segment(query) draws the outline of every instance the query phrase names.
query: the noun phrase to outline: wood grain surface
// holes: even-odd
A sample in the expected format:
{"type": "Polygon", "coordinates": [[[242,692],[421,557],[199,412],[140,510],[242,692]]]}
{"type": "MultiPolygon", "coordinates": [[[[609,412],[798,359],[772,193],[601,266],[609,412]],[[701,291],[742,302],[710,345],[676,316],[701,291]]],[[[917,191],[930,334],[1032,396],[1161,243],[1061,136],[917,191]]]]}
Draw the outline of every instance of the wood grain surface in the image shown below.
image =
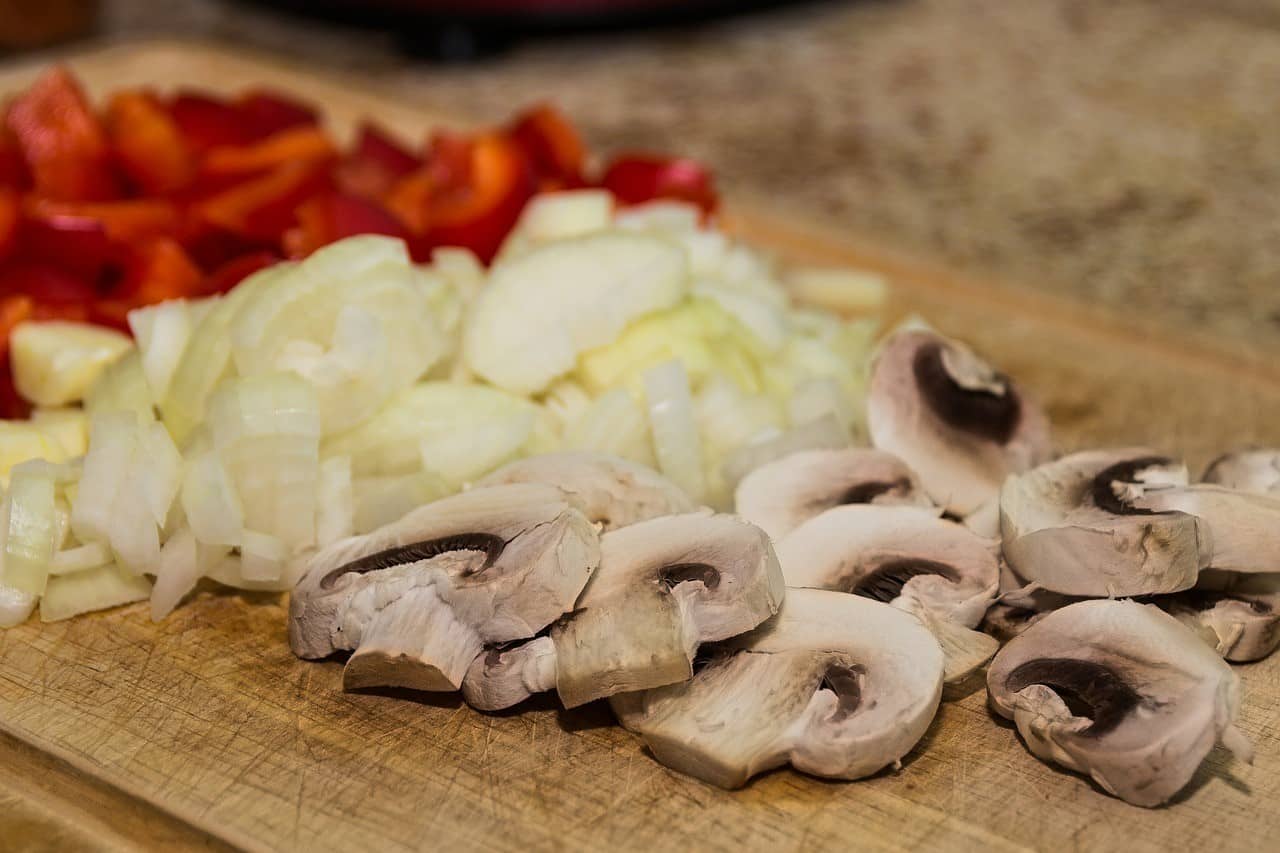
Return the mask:
{"type": "MultiPolygon", "coordinates": [[[[516,713],[479,715],[449,695],[343,694],[340,664],[298,662],[285,641],[285,607],[279,599],[208,590],[156,626],[141,605],[46,626],[37,622],[0,633],[0,849],[501,850],[1023,850],[1258,850],[1280,836],[1280,659],[1238,668],[1246,690],[1241,726],[1258,747],[1252,768],[1215,749],[1187,790],[1165,809],[1143,810],[1103,795],[1085,778],[1050,768],[1025,751],[1012,727],[991,717],[981,690],[944,705],[927,735],[898,770],[852,784],[823,782],[785,769],[767,774],[739,792],[726,793],[662,768],[597,705],[566,713],[543,699],[516,713]]],[[[777,221],[731,191],[731,227],[792,261],[877,268],[893,281],[895,314],[921,313],[946,331],[962,335],[1027,384],[1049,407],[1063,448],[1102,443],[1148,443],[1202,464],[1219,449],[1247,442],[1280,442],[1280,367],[1199,341],[1171,337],[1133,317],[1119,317],[1001,283],[960,279],[932,266],[803,222],[777,221]]],[[[196,45],[151,43],[71,59],[95,93],[122,86],[194,84],[224,90],[262,83],[300,91],[322,105],[340,131],[365,114],[412,135],[439,121],[362,86],[196,45]]],[[[37,69],[0,71],[0,91],[22,86],[37,69]]]]}

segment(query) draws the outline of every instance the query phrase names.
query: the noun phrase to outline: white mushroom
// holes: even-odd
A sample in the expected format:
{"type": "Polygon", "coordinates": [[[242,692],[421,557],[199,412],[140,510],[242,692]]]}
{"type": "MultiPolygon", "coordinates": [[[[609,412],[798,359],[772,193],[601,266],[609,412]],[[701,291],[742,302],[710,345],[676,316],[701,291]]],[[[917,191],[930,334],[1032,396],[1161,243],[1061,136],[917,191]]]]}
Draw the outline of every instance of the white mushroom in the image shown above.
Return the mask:
{"type": "Polygon", "coordinates": [[[996,596],[999,577],[996,543],[983,539],[961,525],[937,518],[937,511],[903,506],[851,505],[832,508],[800,525],[776,545],[787,586],[835,590],[881,601],[916,615],[937,637],[947,658],[947,682],[959,681],[985,663],[998,647],[992,637],[974,630],[996,596]]]}
{"type": "Polygon", "coordinates": [[[1219,740],[1245,761],[1251,757],[1251,746],[1234,724],[1239,704],[1239,681],[1224,661],[1175,619],[1155,607],[1130,601],[1097,600],[1076,603],[1047,615],[1009,642],[990,663],[987,677],[990,702],[999,714],[1014,721],[1029,750],[1037,757],[1089,775],[1105,790],[1133,804],[1150,807],[1164,803],[1186,785],[1203,759],[1219,740]]]}
{"type": "Polygon", "coordinates": [[[425,690],[458,690],[465,673],[485,645],[530,638],[570,609],[600,560],[598,537],[592,525],[559,489],[547,485],[519,484],[476,489],[429,504],[370,534],[339,541],[310,557],[290,603],[289,636],[294,653],[303,658],[322,658],[340,650],[354,649],[343,676],[347,687],[402,686],[425,690]]]}
{"type": "Polygon", "coordinates": [[[693,513],[652,519],[609,532],[601,538],[601,564],[572,611],[554,625],[549,635],[506,649],[495,649],[475,661],[464,683],[464,696],[479,709],[492,710],[512,705],[533,693],[554,687],[567,708],[625,691],[640,690],[686,680],[692,676],[694,656],[701,643],[722,640],[750,630],[775,613],[783,598],[783,579],[767,535],[733,516],[693,513]]]}
{"type": "Polygon", "coordinates": [[[563,452],[530,457],[510,463],[487,475],[478,485],[492,485],[523,482],[544,483],[554,485],[573,496],[589,519],[608,531],[651,518],[694,511],[696,505],[678,485],[651,469],[614,455],[589,452],[563,452]]]}
{"type": "Polygon", "coordinates": [[[1129,505],[1139,510],[1161,513],[1180,512],[1195,516],[1208,528],[1208,548],[1203,555],[1206,566],[1218,570],[1249,573],[1274,571],[1280,567],[1280,495],[1259,494],[1211,484],[1179,485],[1157,483],[1151,486],[1138,484],[1127,500],[1129,505]]]}
{"type": "Polygon", "coordinates": [[[933,637],[912,616],[876,601],[829,591],[790,589],[780,614],[752,633],[725,643],[690,681],[648,691],[618,695],[610,701],[623,726],[639,734],[660,763],[724,788],[738,788],[754,775],[790,762],[797,770],[828,778],[857,779],[897,763],[922,737],[940,704],[943,655],[933,637]]]}
{"type": "Polygon", "coordinates": [[[1280,448],[1264,448],[1235,451],[1220,456],[1209,465],[1201,479],[1205,482],[1223,486],[1231,489],[1262,494],[1280,495],[1280,448]]]}
{"type": "Polygon", "coordinates": [[[926,330],[910,329],[897,332],[884,342],[874,362],[867,400],[868,425],[874,446],[898,455],[913,470],[934,502],[961,517],[979,514],[994,501],[1007,474],[1022,471],[1048,460],[1050,453],[1049,423],[1043,412],[1006,376],[998,372],[963,345],[926,330]]]}
{"type": "Polygon", "coordinates": [[[762,529],[777,541],[803,522],[832,507],[849,504],[859,504],[932,506],[911,470],[896,456],[877,450],[848,448],[835,450],[810,450],[794,453],[759,467],[742,479],[735,493],[735,512],[762,529]]]}
{"type": "Polygon", "coordinates": [[[1195,589],[1172,596],[1157,598],[1156,603],[1180,621],[1197,631],[1226,660],[1234,662],[1250,662],[1266,657],[1280,645],[1280,573],[1242,574],[1205,570],[1195,589]]]}
{"type": "Polygon", "coordinates": [[[1192,587],[1211,554],[1208,528],[1193,515],[1176,511],[1161,511],[1135,506],[1132,499],[1152,485],[1186,485],[1187,473],[1185,467],[1144,448],[1078,452],[1008,479],[1001,492],[1000,505],[1004,556],[1015,573],[1046,590],[1077,596],[1126,596],[1169,593],[1192,587]]]}

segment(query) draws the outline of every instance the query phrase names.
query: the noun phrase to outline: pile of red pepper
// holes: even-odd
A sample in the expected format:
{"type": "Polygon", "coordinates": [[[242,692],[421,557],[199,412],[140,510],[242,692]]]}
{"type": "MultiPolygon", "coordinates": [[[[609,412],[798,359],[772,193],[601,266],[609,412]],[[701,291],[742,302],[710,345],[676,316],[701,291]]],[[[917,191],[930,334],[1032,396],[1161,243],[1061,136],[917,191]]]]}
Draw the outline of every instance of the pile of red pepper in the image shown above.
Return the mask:
{"type": "Polygon", "coordinates": [[[166,97],[149,91],[122,91],[96,113],[72,75],[56,67],[6,106],[0,140],[0,415],[13,418],[26,410],[9,381],[7,338],[14,325],[27,319],[71,319],[125,328],[127,312],[136,307],[178,297],[197,297],[225,291],[252,272],[286,257],[301,257],[326,244],[359,233],[380,233],[404,238],[415,258],[424,261],[438,245],[468,246],[485,261],[491,259],[527,201],[537,192],[591,186],[607,187],[624,205],[664,197],[686,199],[711,212],[717,202],[709,174],[695,162],[642,155],[616,158],[597,176],[588,173],[583,142],[568,120],[548,105],[528,110],[507,127],[472,134],[436,133],[418,151],[368,123],[345,150],[322,128],[315,109],[274,92],[252,91],[233,99],[182,91],[166,97]]]}

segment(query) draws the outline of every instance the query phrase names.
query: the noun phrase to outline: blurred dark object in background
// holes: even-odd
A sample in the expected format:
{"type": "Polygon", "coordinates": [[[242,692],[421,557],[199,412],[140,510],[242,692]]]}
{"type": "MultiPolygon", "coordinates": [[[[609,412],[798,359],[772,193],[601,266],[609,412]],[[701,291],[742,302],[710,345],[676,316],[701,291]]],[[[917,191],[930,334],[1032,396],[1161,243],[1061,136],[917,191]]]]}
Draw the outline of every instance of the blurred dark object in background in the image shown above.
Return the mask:
{"type": "Polygon", "coordinates": [[[20,49],[44,47],[86,35],[92,30],[96,21],[99,4],[97,0],[0,0],[0,49],[20,49]]]}
{"type": "Polygon", "coordinates": [[[445,61],[463,61],[496,52],[518,39],[548,34],[687,24],[747,11],[813,1],[814,0],[241,0],[355,25],[392,30],[409,52],[445,61]]]}

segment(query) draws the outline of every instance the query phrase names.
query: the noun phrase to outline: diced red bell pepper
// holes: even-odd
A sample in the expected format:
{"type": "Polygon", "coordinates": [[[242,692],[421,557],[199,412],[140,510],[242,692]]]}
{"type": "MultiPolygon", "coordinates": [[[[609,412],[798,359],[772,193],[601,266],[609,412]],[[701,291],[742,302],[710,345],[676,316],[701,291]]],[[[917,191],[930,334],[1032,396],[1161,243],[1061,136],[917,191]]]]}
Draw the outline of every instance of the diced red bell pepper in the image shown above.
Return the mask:
{"type": "Polygon", "coordinates": [[[252,274],[281,260],[280,255],[267,251],[259,251],[240,256],[224,264],[206,277],[200,287],[200,295],[211,295],[224,293],[252,274]]]}
{"type": "Polygon", "coordinates": [[[199,202],[195,207],[195,215],[203,222],[226,230],[241,237],[271,245],[277,245],[285,230],[295,223],[297,205],[329,186],[327,170],[321,163],[287,163],[266,174],[236,185],[199,202]]]}
{"type": "Polygon", "coordinates": [[[263,140],[243,146],[222,146],[211,149],[205,154],[200,167],[202,174],[209,177],[246,176],[261,173],[286,164],[324,163],[332,159],[337,155],[336,147],[323,130],[308,126],[284,130],[263,140]]]}
{"type": "Polygon", "coordinates": [[[239,110],[225,100],[202,94],[190,92],[180,92],[168,104],[169,111],[189,148],[197,154],[218,146],[248,144],[252,139],[250,129],[239,110]]]}
{"type": "Polygon", "coordinates": [[[127,176],[138,189],[149,195],[169,193],[187,184],[194,174],[194,160],[177,123],[156,97],[149,93],[125,91],[113,97],[107,109],[106,120],[107,131],[118,162],[127,176]]]}
{"type": "Polygon", "coordinates": [[[509,137],[487,133],[476,138],[471,148],[468,179],[463,186],[447,186],[432,198],[426,235],[417,247],[417,256],[439,246],[465,246],[470,248],[485,262],[491,260],[536,189],[533,171],[523,151],[509,137]]]}
{"type": "Polygon", "coordinates": [[[305,202],[297,210],[298,225],[287,232],[283,243],[289,257],[303,257],[326,245],[344,238],[360,234],[380,234],[407,239],[409,233],[398,219],[370,200],[343,193],[332,192],[322,194],[305,202]]]}
{"type": "Polygon", "coordinates": [[[74,226],[76,220],[99,224],[107,238],[125,243],[166,233],[175,233],[180,229],[179,212],[173,203],[162,199],[137,199],[109,202],[62,202],[32,196],[26,199],[22,210],[28,219],[49,225],[55,229],[69,224],[74,226]]]}
{"type": "Polygon", "coordinates": [[[681,200],[695,204],[706,214],[714,213],[718,200],[711,174],[700,163],[687,159],[672,159],[649,155],[626,155],[614,159],[609,165],[600,181],[600,185],[611,192],[623,204],[636,204],[661,198],[681,200]]]}
{"type": "Polygon", "coordinates": [[[20,203],[17,191],[9,187],[0,187],[0,259],[6,258],[13,253],[17,246],[20,217],[20,203]]]}
{"type": "Polygon", "coordinates": [[[6,127],[0,127],[0,186],[15,189],[26,189],[30,187],[31,178],[24,161],[22,152],[16,140],[6,127]]]}
{"type": "Polygon", "coordinates": [[[100,200],[118,197],[121,188],[113,170],[106,135],[76,82],[64,68],[58,67],[46,73],[10,105],[6,118],[6,125],[15,138],[32,175],[34,188],[41,195],[60,200],[100,200]]]}
{"type": "Polygon", "coordinates": [[[347,193],[379,199],[400,179],[413,172],[421,166],[421,159],[404,149],[394,138],[375,126],[367,123],[361,126],[355,145],[336,171],[337,184],[347,193]]]}
{"type": "Polygon", "coordinates": [[[87,281],[97,281],[106,269],[122,262],[127,248],[109,237],[103,224],[97,220],[83,217],[69,216],[44,219],[23,219],[20,225],[17,256],[24,260],[45,263],[67,271],[87,281]]]}
{"type": "Polygon", "coordinates": [[[540,185],[545,189],[561,189],[582,186],[586,157],[585,145],[577,131],[561,112],[549,104],[542,104],[523,113],[512,126],[510,134],[526,153],[538,176],[540,185]]]}
{"type": "Polygon", "coordinates": [[[235,103],[235,107],[243,118],[251,139],[262,139],[291,128],[319,124],[318,114],[312,107],[279,93],[265,90],[254,90],[241,95],[235,103]]]}
{"type": "Polygon", "coordinates": [[[84,322],[89,319],[91,306],[97,295],[92,284],[70,272],[47,263],[17,261],[6,265],[0,273],[0,292],[6,299],[13,296],[23,296],[30,300],[29,318],[37,320],[67,320],[84,322]]]}
{"type": "Polygon", "coordinates": [[[177,241],[162,237],[143,243],[135,248],[121,278],[108,298],[93,302],[92,320],[120,328],[127,328],[127,315],[130,310],[168,300],[189,297],[200,293],[204,277],[177,241]]]}

